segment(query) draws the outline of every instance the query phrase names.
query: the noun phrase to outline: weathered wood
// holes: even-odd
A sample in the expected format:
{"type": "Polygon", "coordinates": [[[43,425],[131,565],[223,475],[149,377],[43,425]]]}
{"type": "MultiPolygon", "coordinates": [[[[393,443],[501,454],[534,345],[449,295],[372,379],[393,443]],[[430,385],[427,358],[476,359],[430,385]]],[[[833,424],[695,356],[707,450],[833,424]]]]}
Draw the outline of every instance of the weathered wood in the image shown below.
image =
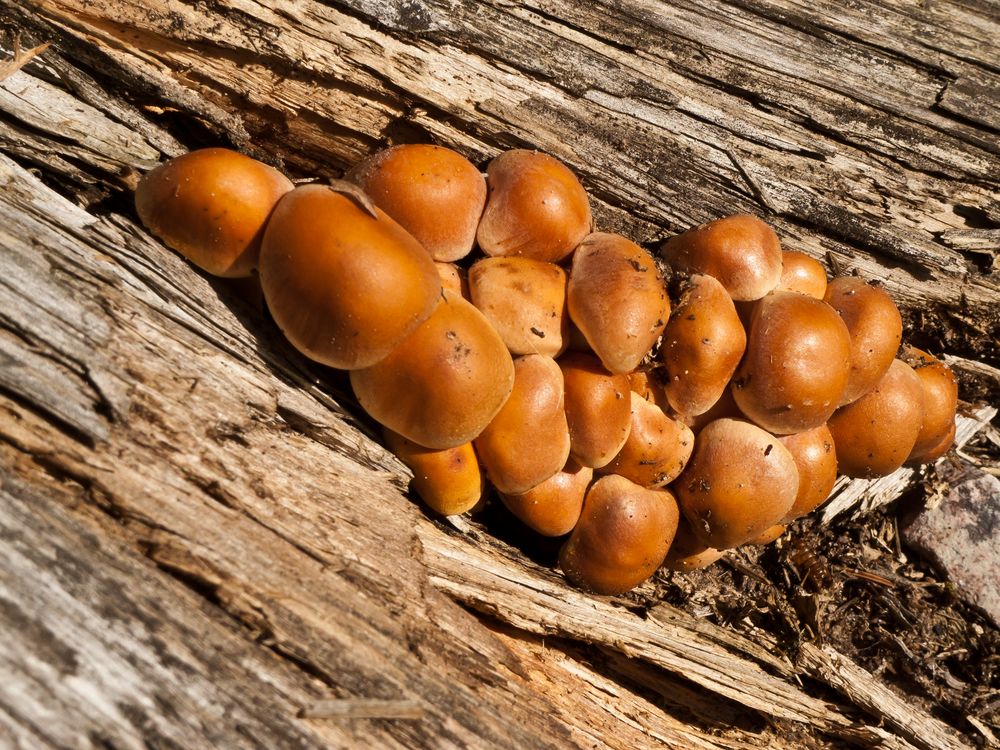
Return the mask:
{"type": "MultiPolygon", "coordinates": [[[[53,545],[96,572],[109,565],[131,608],[167,597],[185,609],[168,622],[174,651],[193,655],[204,705],[190,714],[140,717],[106,704],[71,677],[54,679],[26,655],[38,648],[30,627],[0,658],[24,689],[0,730],[24,745],[65,744],[68,728],[129,746],[147,730],[186,745],[214,739],[225,745],[507,746],[823,747],[844,742],[889,748],[958,746],[951,733],[841,657],[800,662],[683,613],[657,608],[644,621],[627,609],[581,596],[496,544],[449,536],[401,495],[407,471],[368,437],[366,422],[352,414],[344,380],[303,360],[229,283],[207,281],[133,225],[127,190],[137,171],[186,148],[226,141],[286,167],[296,176],[333,176],[383,142],[434,139],[481,160],[510,145],[545,148],[577,169],[594,198],[598,226],[650,243],[699,221],[735,211],[754,211],[773,221],[786,243],[840,268],[881,280],[933,348],[959,357],[964,380],[983,393],[1000,394],[996,354],[1000,301],[993,253],[1000,214],[997,17],[988,4],[768,0],[596,3],[543,0],[521,3],[223,0],[153,4],[122,0],[0,0],[0,29],[52,47],[0,83],[0,152],[0,213],[0,464],[7,476],[0,514],[30,538],[54,537],[53,545]],[[336,722],[295,717],[327,699],[409,701],[425,711],[421,720],[336,722]],[[810,698],[793,681],[800,670],[840,692],[838,703],[810,698]],[[36,736],[46,702],[70,705],[65,721],[36,736]],[[239,663],[211,686],[212,644],[239,663]],[[517,625],[494,632],[451,599],[517,625]],[[750,715],[757,724],[716,736],[715,716],[737,723],[750,715]],[[523,633],[558,634],[567,646],[558,653],[523,633]],[[787,742],[760,717],[802,728],[787,742]],[[198,711],[217,711],[223,725],[210,735],[198,711]],[[255,673],[254,690],[234,696],[243,673],[255,673]],[[99,538],[99,550],[86,556],[73,541],[99,538]],[[32,167],[78,206],[46,187],[22,167],[32,167]]],[[[9,588],[20,612],[32,601],[35,620],[56,633],[75,622],[93,636],[78,662],[90,685],[117,689],[116,673],[97,673],[129,653],[148,667],[130,705],[155,706],[156,689],[178,679],[164,655],[101,637],[99,600],[69,579],[75,563],[42,570],[20,539],[1,536],[0,556],[23,569],[25,586],[64,575],[48,599],[9,588]]]]}

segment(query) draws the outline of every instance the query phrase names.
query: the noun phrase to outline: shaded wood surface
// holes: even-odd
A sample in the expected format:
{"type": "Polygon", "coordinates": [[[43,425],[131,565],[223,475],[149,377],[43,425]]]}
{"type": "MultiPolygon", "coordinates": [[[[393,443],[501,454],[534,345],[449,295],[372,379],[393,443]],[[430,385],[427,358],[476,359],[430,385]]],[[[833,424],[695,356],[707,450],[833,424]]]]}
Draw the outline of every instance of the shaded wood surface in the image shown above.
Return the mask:
{"type": "Polygon", "coordinates": [[[583,597],[512,551],[474,531],[457,536],[405,498],[406,470],[366,435],[340,377],[297,356],[235,284],[208,281],[134,225],[127,188],[136,173],[189,147],[230,142],[303,176],[331,176],[384,142],[434,139],[480,160],[512,145],[542,148],[570,162],[594,197],[598,226],[648,242],[725,212],[752,211],[769,218],[790,246],[884,282],[923,343],[961,358],[964,388],[995,395],[1000,302],[995,268],[1000,191],[998,12],[990,3],[800,3],[788,0],[719,3],[421,2],[22,2],[0,0],[0,29],[52,47],[0,83],[0,498],[0,617],[17,638],[0,651],[0,740],[19,748],[49,745],[311,747],[822,747],[963,747],[958,735],[839,654],[809,646],[794,661],[762,633],[758,643],[664,605],[641,617],[620,602],[583,597]],[[330,699],[405,701],[420,708],[422,719],[306,719],[330,699]],[[799,686],[802,679],[826,686],[822,699],[799,686]]]}

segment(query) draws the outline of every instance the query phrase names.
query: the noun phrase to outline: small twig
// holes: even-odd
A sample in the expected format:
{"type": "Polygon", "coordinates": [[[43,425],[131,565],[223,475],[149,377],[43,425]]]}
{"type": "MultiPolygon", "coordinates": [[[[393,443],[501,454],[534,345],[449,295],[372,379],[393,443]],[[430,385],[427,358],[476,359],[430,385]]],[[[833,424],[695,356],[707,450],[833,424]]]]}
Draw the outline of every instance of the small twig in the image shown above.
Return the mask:
{"type": "Polygon", "coordinates": [[[418,720],[423,718],[425,711],[419,704],[412,700],[346,699],[330,699],[317,702],[312,707],[303,709],[299,713],[299,717],[309,719],[373,719],[418,720]]]}
{"type": "Polygon", "coordinates": [[[891,588],[896,585],[892,580],[871,572],[849,568],[841,568],[842,572],[849,575],[866,580],[891,588]]]}
{"type": "Polygon", "coordinates": [[[26,65],[35,57],[47,50],[51,46],[51,42],[46,42],[23,52],[20,47],[20,38],[16,37],[14,41],[14,47],[13,58],[0,66],[0,82],[9,77],[26,65]]]}

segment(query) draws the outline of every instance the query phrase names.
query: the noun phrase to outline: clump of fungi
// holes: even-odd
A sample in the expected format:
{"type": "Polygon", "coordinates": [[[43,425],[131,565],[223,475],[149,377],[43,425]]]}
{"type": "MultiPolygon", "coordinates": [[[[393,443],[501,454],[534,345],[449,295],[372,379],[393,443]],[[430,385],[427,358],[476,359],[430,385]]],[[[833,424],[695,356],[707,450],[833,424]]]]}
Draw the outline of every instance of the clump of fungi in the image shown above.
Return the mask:
{"type": "Polygon", "coordinates": [[[621,594],[650,577],[661,565],[681,571],[709,565],[732,547],[770,542],[828,498],[838,474],[870,478],[941,457],[954,442],[957,387],[953,374],[936,357],[902,343],[901,315],[886,291],[853,275],[828,280],[822,265],[808,255],[783,249],[774,230],[753,215],[720,218],[668,239],[655,256],[624,236],[594,231],[588,195],[574,174],[553,156],[527,150],[508,151],[490,162],[485,175],[455,150],[426,145],[402,145],[374,154],[335,183],[294,186],[280,171],[231,150],[207,149],[180,156],[147,173],[136,190],[137,213],[151,231],[202,269],[220,276],[246,276],[256,269],[272,317],[293,345],[319,363],[348,371],[359,404],[384,427],[384,442],[414,473],[412,488],[437,514],[460,514],[482,503],[489,485],[509,511],[536,534],[565,538],[558,564],[575,585],[598,594],[621,594]]]}

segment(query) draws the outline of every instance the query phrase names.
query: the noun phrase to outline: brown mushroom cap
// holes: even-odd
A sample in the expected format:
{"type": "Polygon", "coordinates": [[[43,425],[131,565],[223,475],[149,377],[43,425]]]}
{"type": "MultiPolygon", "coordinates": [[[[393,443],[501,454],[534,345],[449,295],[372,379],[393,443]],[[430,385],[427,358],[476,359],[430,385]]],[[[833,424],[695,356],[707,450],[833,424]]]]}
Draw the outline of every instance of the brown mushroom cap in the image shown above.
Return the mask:
{"type": "Polygon", "coordinates": [[[591,213],[587,194],[575,175],[558,160],[544,153],[518,149],[505,152],[492,160],[487,169],[488,197],[486,207],[479,224],[477,237],[480,247],[489,256],[521,256],[543,261],[558,262],[570,254],[591,228],[591,213]]]}
{"type": "Polygon", "coordinates": [[[902,333],[902,321],[896,305],[885,291],[869,284],[859,277],[843,276],[830,281],[824,300],[840,314],[848,328],[851,344],[851,372],[839,405],[848,404],[865,394],[882,378],[895,357],[900,345],[902,333]]]}
{"type": "Polygon", "coordinates": [[[746,544],[758,546],[764,546],[775,541],[785,532],[786,528],[785,524],[775,524],[747,541],[746,544]]]}
{"type": "Polygon", "coordinates": [[[608,475],[595,482],[587,494],[580,520],[560,552],[560,566],[567,577],[580,588],[600,594],[611,595],[623,593],[636,586],[654,573],[664,559],[676,531],[679,515],[675,499],[669,491],[643,488],[620,476],[608,475]]]}
{"type": "Polygon", "coordinates": [[[920,432],[923,416],[923,388],[919,378],[910,366],[899,360],[893,360],[887,372],[871,391],[852,403],[839,409],[831,418],[828,425],[834,439],[840,472],[850,477],[869,478],[888,475],[900,467],[909,456],[920,432]]]}
{"type": "Polygon", "coordinates": [[[705,426],[698,435],[693,455],[685,470],[672,486],[677,494],[678,501],[696,536],[707,546],[722,549],[738,546],[779,522],[787,513],[794,501],[799,480],[795,462],[790,452],[772,435],[751,423],[730,419],[720,419],[705,426]]]}
{"type": "Polygon", "coordinates": [[[631,426],[627,439],[618,454],[605,466],[600,469],[600,473],[617,474],[645,487],[656,487],[665,485],[674,480],[682,471],[690,458],[695,443],[692,431],[681,422],[671,419],[657,406],[632,391],[631,396],[631,426]]]}
{"type": "Polygon", "coordinates": [[[505,506],[519,519],[534,531],[544,536],[561,536],[570,532],[576,526],[582,510],[585,494],[593,476],[593,470],[578,463],[571,457],[560,471],[527,492],[519,495],[498,494],[505,506]]]}
{"type": "Polygon", "coordinates": [[[676,418],[682,421],[690,427],[696,437],[704,426],[718,419],[726,418],[739,419],[745,419],[734,399],[732,389],[726,389],[720,397],[707,411],[702,414],[694,416],[671,414],[676,418]]]}
{"type": "Polygon", "coordinates": [[[480,309],[498,332],[512,354],[518,355],[534,353],[554,357],[564,351],[569,320],[566,311],[566,271],[553,263],[518,257],[484,258],[476,263],[469,270],[469,288],[472,302],[480,309]]]}
{"type": "Polygon", "coordinates": [[[694,274],[685,286],[665,328],[659,353],[667,372],[663,388],[671,407],[679,414],[694,416],[705,412],[718,401],[728,384],[746,348],[746,335],[731,298],[721,283],[712,277],[694,274]]]}
{"type": "Polygon", "coordinates": [[[476,439],[475,446],[489,478],[500,492],[513,495],[525,493],[551,477],[564,466],[569,456],[570,440],[564,405],[563,373],[553,359],[539,355],[526,355],[515,360],[513,389],[504,405],[476,439]]]}
{"type": "Polygon", "coordinates": [[[923,391],[924,418],[916,442],[907,461],[916,462],[936,459],[949,449],[954,435],[958,396],[957,380],[951,370],[939,360],[926,352],[906,344],[903,349],[902,360],[912,368],[920,380],[923,391]],[[952,434],[952,439],[942,446],[948,435],[952,434]]]}
{"type": "Polygon", "coordinates": [[[828,283],[825,269],[819,261],[804,253],[797,251],[784,250],[782,254],[782,274],[774,291],[790,291],[808,295],[817,299],[824,299],[828,283]]]}
{"type": "Polygon", "coordinates": [[[443,297],[431,316],[386,357],[374,365],[350,372],[351,384],[361,406],[377,421],[419,445],[440,449],[458,446],[475,438],[494,417],[510,395],[514,380],[514,366],[506,347],[480,312],[469,302],[451,292],[443,291],[443,297]]]}
{"type": "Polygon", "coordinates": [[[564,377],[565,408],[571,443],[571,454],[583,465],[596,468],[606,465],[622,449],[631,427],[631,405],[628,380],[625,375],[614,375],[608,372],[594,355],[584,352],[568,352],[557,360],[564,377]]]}
{"type": "Polygon", "coordinates": [[[732,380],[734,398],[741,411],[754,422],[769,431],[779,434],[787,434],[817,427],[827,421],[839,404],[851,368],[849,335],[845,324],[835,310],[821,300],[791,292],[775,292],[755,303],[751,317],[746,353],[732,380]]]}
{"type": "Polygon", "coordinates": [[[473,508],[481,499],[484,482],[472,444],[467,442],[455,447],[441,450],[429,449],[418,445],[387,428],[383,428],[383,436],[386,447],[414,472],[411,487],[432,510],[443,515],[454,515],[463,513],[473,508]]]}
{"type": "Polygon", "coordinates": [[[574,254],[567,292],[569,314],[607,369],[614,373],[628,373],[637,367],[663,331],[670,309],[662,277],[653,259],[644,249],[620,235],[594,232],[585,238],[574,254]]]}
{"type": "Polygon", "coordinates": [[[687,520],[682,514],[679,519],[677,531],[663,563],[664,567],[677,571],[688,571],[707,567],[715,562],[724,555],[725,551],[709,547],[699,540],[694,534],[687,520]]]}
{"type": "Polygon", "coordinates": [[[276,206],[264,236],[260,260],[260,281],[272,316],[290,341],[307,356],[328,366],[345,369],[364,368],[382,359],[429,317],[440,299],[441,285],[433,261],[417,241],[377,207],[370,213],[359,198],[322,185],[304,185],[286,194],[276,206]]]}
{"type": "Polygon", "coordinates": [[[957,431],[957,424],[953,422],[951,427],[947,433],[943,436],[939,442],[921,453],[912,452],[908,458],[906,463],[915,464],[931,463],[945,455],[951,448],[954,444],[957,431]]]}
{"type": "Polygon", "coordinates": [[[371,197],[372,201],[414,236],[427,250],[436,261],[453,261],[465,257],[474,245],[479,221],[485,205],[487,192],[485,179],[478,169],[462,155],[450,149],[427,144],[407,144],[393,147],[374,154],[357,165],[346,175],[346,179],[355,182],[371,197]]]}
{"type": "Polygon", "coordinates": [[[435,261],[435,266],[437,269],[442,288],[471,301],[466,270],[454,263],[435,261]]]}
{"type": "Polygon", "coordinates": [[[828,426],[824,424],[819,427],[791,435],[779,437],[779,440],[791,454],[797,466],[799,477],[798,491],[794,502],[788,513],[781,519],[781,523],[787,523],[808,514],[818,507],[828,498],[837,478],[837,459],[834,441],[828,426]]]}
{"type": "Polygon", "coordinates": [[[756,216],[736,215],[703,224],[668,240],[661,246],[660,253],[676,271],[707,274],[719,280],[734,300],[751,300],[758,299],[774,289],[782,274],[782,257],[780,243],[774,231],[756,216]]]}
{"type": "Polygon", "coordinates": [[[257,264],[262,235],[269,216],[280,198],[294,187],[281,172],[263,163],[234,151],[221,148],[209,148],[191,152],[170,160],[147,173],[136,188],[135,203],[138,215],[149,231],[204,270],[217,276],[230,277],[247,276],[257,264]]]}

